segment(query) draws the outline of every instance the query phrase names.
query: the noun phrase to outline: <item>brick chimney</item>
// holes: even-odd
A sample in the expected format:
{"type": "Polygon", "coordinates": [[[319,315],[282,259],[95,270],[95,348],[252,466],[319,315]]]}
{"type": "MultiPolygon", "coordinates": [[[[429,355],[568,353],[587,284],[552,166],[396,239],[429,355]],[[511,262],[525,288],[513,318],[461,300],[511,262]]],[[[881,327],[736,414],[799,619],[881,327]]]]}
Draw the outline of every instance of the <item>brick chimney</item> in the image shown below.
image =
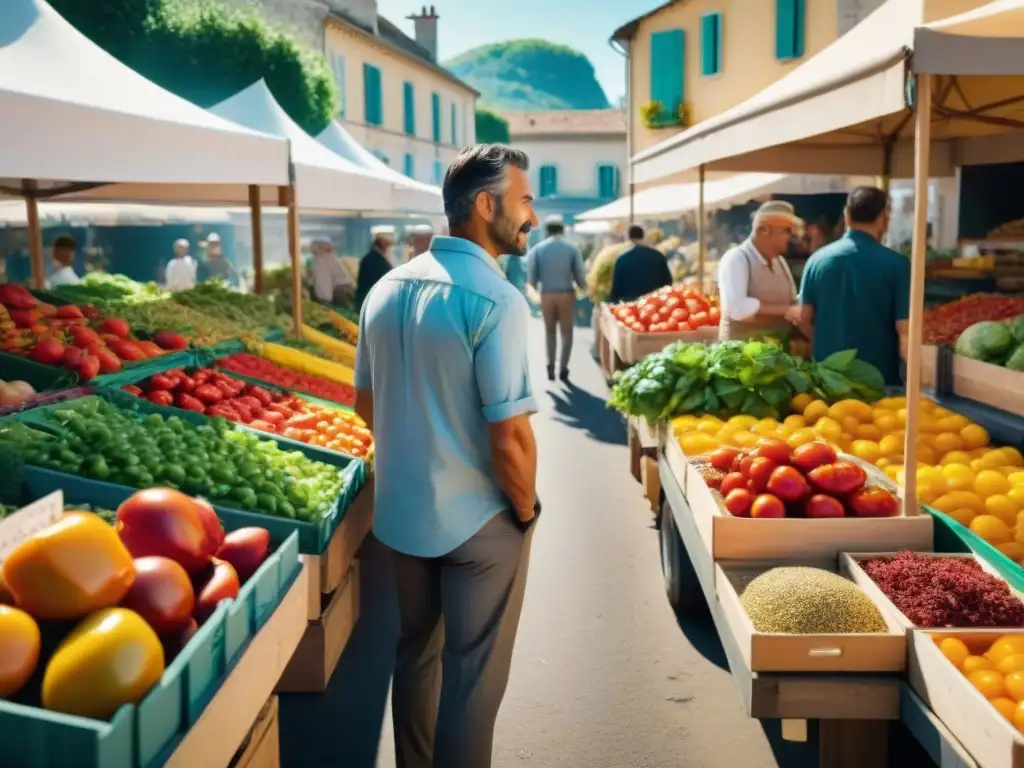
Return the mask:
{"type": "Polygon", "coordinates": [[[439,18],[433,5],[429,7],[423,6],[420,13],[411,15],[407,18],[414,21],[415,37],[416,42],[428,51],[432,60],[436,62],[437,58],[437,23],[439,18]]]}

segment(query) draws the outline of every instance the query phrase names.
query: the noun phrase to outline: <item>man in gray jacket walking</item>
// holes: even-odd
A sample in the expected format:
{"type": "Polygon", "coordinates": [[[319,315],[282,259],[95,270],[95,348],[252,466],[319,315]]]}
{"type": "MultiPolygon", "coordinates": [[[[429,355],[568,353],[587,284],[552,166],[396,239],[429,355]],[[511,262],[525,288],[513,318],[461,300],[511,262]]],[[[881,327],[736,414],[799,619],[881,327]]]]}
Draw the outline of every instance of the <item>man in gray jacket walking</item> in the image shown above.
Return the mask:
{"type": "Polygon", "coordinates": [[[572,350],[576,295],[576,288],[583,288],[586,283],[581,254],[575,246],[564,239],[564,222],[558,215],[548,217],[545,223],[548,237],[531,249],[527,256],[527,282],[541,293],[541,309],[546,331],[547,361],[548,379],[553,381],[555,377],[556,349],[556,328],[561,339],[561,347],[559,377],[564,383],[569,381],[568,365],[572,350]]]}

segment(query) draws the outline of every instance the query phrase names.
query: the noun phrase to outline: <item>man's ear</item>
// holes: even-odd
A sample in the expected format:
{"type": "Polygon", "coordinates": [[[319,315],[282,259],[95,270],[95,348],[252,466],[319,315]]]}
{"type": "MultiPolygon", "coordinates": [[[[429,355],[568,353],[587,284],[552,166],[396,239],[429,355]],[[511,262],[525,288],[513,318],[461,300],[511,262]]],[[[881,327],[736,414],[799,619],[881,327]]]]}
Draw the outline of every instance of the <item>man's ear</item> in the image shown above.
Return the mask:
{"type": "Polygon", "coordinates": [[[476,211],[482,219],[488,222],[494,222],[496,211],[496,202],[494,197],[487,192],[481,191],[477,195],[474,201],[474,207],[476,211]]]}

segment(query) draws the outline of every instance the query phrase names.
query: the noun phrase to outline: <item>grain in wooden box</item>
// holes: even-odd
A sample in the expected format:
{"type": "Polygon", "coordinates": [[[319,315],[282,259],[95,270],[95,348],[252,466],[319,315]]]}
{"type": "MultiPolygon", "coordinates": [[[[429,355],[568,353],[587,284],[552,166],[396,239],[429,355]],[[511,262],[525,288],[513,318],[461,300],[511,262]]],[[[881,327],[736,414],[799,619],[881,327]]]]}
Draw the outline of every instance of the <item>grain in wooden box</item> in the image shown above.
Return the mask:
{"type": "MultiPolygon", "coordinates": [[[[722,507],[720,495],[708,486],[697,469],[691,466],[685,470],[685,482],[681,483],[702,541],[714,560],[769,560],[794,558],[829,559],[844,551],[888,551],[897,550],[930,551],[933,546],[933,519],[918,509],[912,514],[888,518],[856,518],[818,519],[796,518],[758,519],[732,516],[722,507]]],[[[670,436],[666,441],[665,456],[673,470],[688,462],[677,441],[670,436]]],[[[841,459],[858,463],[869,472],[869,483],[881,484],[892,490],[896,489],[883,473],[853,457],[840,454],[841,459]]]]}
{"type": "Polygon", "coordinates": [[[985,768],[1024,768],[1024,737],[1013,724],[1004,718],[991,703],[941,651],[936,643],[945,637],[956,637],[963,641],[974,654],[980,655],[995,640],[1004,635],[1011,634],[1024,636],[1024,630],[927,630],[915,629],[909,633],[909,679],[912,688],[929,708],[978,763],[985,768]]]}
{"type": "MultiPolygon", "coordinates": [[[[865,560],[895,556],[899,552],[845,552],[840,555],[841,566],[849,573],[849,577],[863,590],[906,631],[913,629],[924,629],[914,624],[889,598],[861,566],[865,560]]],[[[1006,581],[987,561],[973,554],[965,553],[950,553],[916,552],[918,554],[934,558],[954,558],[975,561],[987,573],[1002,581],[1006,581]]],[[[957,631],[967,634],[977,633],[984,634],[989,629],[957,628],[957,631]]],[[[1024,595],[1008,584],[1011,593],[1024,602],[1024,595]]]]}
{"type": "Polygon", "coordinates": [[[715,589],[726,625],[742,655],[747,668],[750,672],[900,672],[906,668],[907,643],[905,630],[879,606],[879,610],[889,630],[881,633],[809,634],[770,633],[756,630],[741,602],[742,592],[753,579],[776,566],[805,566],[818,568],[850,577],[834,556],[833,559],[715,563],[715,589]]]}

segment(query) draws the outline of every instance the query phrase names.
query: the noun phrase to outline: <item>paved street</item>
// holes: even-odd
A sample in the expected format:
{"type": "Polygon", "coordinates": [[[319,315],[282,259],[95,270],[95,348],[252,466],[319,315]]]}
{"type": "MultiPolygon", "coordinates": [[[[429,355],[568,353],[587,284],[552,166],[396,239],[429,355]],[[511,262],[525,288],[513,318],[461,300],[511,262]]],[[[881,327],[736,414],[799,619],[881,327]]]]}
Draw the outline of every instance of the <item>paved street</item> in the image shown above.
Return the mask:
{"type": "MultiPolygon", "coordinates": [[[[591,331],[578,329],[572,372],[576,386],[550,385],[543,377],[543,333],[538,321],[533,323],[535,390],[541,412],[534,420],[540,451],[539,491],[546,510],[535,539],[527,593],[509,689],[497,725],[494,766],[534,768],[750,768],[816,765],[814,744],[796,745],[777,740],[777,728],[746,718],[709,618],[680,626],[664,597],[659,567],[657,535],[639,485],[629,476],[623,421],[604,406],[606,388],[590,355],[591,331]]],[[[374,540],[363,551],[363,616],[326,695],[282,697],[282,765],[286,768],[393,768],[394,760],[387,698],[396,624],[386,554],[374,540]]]]}

